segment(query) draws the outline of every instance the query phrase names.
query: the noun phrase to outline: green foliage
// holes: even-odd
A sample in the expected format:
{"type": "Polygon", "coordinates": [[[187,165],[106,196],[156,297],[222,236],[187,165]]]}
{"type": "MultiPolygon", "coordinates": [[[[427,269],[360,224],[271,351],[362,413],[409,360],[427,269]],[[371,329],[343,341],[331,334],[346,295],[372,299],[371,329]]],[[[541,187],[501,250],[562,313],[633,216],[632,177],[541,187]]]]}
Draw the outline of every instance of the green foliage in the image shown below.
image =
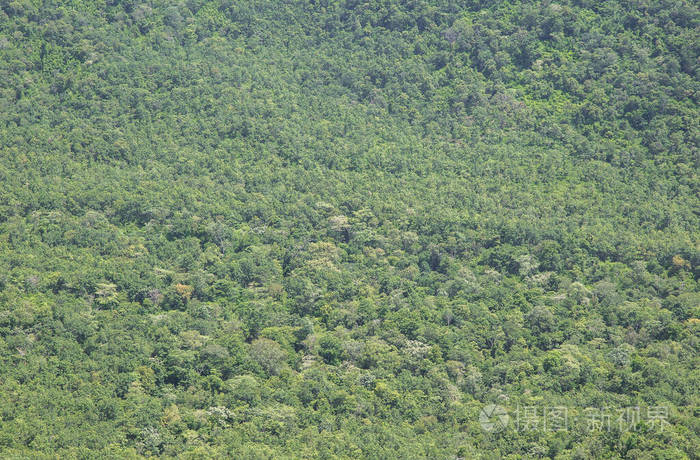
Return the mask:
{"type": "Polygon", "coordinates": [[[0,2],[0,453],[2,458],[540,458],[697,458],[700,327],[699,69],[700,12],[693,2],[484,1],[200,1],[172,2],[20,0],[0,2]],[[489,403],[513,407],[666,407],[670,414],[662,432],[645,422],[635,431],[483,431],[478,412],[489,403]]]}

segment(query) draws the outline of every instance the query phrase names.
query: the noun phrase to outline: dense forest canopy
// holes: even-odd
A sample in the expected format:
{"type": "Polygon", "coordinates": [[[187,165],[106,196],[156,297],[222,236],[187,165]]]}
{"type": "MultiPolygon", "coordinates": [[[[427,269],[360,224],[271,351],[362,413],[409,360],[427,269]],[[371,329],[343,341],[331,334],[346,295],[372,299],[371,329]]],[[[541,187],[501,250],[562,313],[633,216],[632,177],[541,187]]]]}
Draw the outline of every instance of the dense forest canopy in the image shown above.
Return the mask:
{"type": "Polygon", "coordinates": [[[676,0],[544,1],[360,0],[174,0],[0,0],[0,455],[4,458],[425,458],[696,459],[700,445],[700,152],[700,10],[695,2],[676,0]],[[638,424],[591,427],[583,415],[589,410],[640,410],[638,424]],[[565,407],[569,418],[562,430],[514,423],[523,410],[543,416],[550,407],[565,407]],[[482,416],[497,417],[494,406],[509,413],[498,430],[482,416]]]}

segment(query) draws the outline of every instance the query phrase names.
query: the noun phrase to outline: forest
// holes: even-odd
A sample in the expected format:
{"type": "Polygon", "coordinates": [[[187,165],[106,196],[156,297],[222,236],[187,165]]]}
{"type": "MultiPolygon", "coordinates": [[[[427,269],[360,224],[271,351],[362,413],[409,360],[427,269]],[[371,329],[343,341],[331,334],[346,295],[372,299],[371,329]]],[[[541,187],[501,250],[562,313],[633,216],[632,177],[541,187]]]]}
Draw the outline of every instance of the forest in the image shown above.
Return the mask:
{"type": "Polygon", "coordinates": [[[700,4],[684,0],[239,0],[0,0],[0,457],[6,459],[525,459],[699,459],[700,447],[700,4]]]}

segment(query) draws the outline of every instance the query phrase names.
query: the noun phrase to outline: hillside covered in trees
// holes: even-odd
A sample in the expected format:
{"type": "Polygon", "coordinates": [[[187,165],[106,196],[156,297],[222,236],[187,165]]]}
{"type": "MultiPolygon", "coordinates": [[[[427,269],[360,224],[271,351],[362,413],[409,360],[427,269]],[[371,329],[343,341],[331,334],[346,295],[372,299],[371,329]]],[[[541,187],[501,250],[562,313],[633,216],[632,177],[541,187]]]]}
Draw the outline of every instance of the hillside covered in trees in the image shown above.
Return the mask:
{"type": "Polygon", "coordinates": [[[0,0],[0,458],[232,458],[697,459],[700,451],[700,110],[700,11],[696,2],[679,0],[458,1],[454,0],[174,0],[0,0]],[[550,408],[566,409],[566,423],[555,426],[545,418],[550,408]],[[633,423],[618,414],[631,408],[640,415],[633,423]],[[494,405],[509,414],[493,425],[494,405]],[[601,425],[591,425],[590,409],[599,411],[601,425]]]}

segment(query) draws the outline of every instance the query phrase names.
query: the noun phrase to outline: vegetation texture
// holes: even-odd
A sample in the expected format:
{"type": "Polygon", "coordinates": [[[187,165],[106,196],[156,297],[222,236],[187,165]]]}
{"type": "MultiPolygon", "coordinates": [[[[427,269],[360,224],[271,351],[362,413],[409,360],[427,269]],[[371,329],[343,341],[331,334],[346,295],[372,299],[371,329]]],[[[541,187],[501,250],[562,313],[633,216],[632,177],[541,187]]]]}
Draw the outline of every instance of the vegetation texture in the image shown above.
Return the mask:
{"type": "Polygon", "coordinates": [[[700,380],[700,110],[700,13],[696,2],[677,0],[456,1],[452,0],[211,0],[0,0],[0,457],[5,458],[425,458],[698,459],[700,380]],[[507,409],[569,407],[568,429],[521,429],[512,422],[502,430],[484,429],[479,412],[490,403],[507,409]],[[667,408],[662,427],[643,417],[636,427],[589,430],[574,421],[585,408],[667,408]]]}

